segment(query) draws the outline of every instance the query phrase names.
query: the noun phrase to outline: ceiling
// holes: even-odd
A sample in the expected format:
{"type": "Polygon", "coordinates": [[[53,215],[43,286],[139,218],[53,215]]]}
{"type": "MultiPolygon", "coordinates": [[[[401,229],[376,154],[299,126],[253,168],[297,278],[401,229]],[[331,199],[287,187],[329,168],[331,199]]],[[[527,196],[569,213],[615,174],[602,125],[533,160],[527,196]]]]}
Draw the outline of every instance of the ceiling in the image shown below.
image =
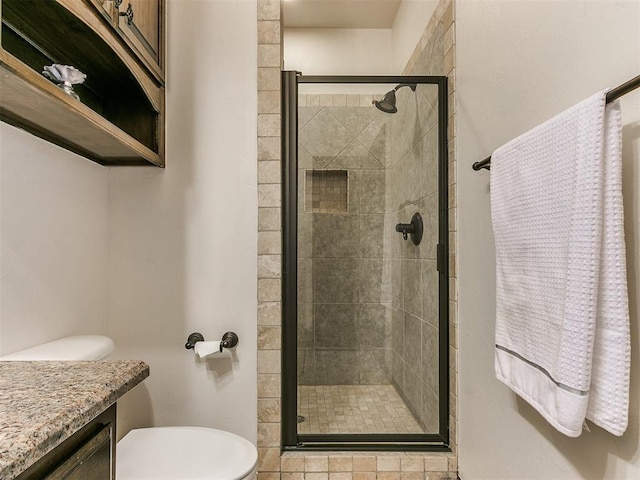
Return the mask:
{"type": "Polygon", "coordinates": [[[391,28],[399,6],[402,0],[283,0],[283,20],[285,28],[391,28]]]}

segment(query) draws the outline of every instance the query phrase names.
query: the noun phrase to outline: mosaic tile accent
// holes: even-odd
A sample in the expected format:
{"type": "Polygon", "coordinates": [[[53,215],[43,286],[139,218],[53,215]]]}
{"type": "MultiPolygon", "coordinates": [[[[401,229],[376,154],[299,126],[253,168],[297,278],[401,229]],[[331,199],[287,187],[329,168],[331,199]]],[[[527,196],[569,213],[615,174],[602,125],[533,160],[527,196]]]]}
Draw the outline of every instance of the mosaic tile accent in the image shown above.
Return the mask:
{"type": "Polygon", "coordinates": [[[327,386],[298,386],[298,414],[305,417],[305,421],[298,424],[298,433],[303,434],[329,433],[333,434],[370,433],[425,433],[392,385],[329,385],[327,386]]]}
{"type": "Polygon", "coordinates": [[[311,213],[348,213],[348,172],[345,170],[307,170],[305,176],[305,211],[311,213]]]}

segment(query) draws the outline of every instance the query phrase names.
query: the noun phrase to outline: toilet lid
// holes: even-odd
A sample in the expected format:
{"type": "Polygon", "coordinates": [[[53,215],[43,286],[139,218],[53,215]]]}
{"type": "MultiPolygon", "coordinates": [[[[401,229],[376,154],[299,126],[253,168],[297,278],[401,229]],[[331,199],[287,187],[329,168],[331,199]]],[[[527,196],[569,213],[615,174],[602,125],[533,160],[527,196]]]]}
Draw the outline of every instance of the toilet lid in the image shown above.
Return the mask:
{"type": "Polygon", "coordinates": [[[132,430],[117,444],[116,457],[116,479],[121,480],[239,480],[248,475],[254,468],[257,460],[257,450],[251,442],[237,435],[217,429],[194,427],[156,427],[132,430]]]}

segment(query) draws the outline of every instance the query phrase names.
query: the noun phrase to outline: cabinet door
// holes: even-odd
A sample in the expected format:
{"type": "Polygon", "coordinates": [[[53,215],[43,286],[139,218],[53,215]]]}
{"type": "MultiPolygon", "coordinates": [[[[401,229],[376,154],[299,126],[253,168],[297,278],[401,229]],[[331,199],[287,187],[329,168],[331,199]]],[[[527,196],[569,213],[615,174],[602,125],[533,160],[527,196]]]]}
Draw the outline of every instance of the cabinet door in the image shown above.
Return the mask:
{"type": "Polygon", "coordinates": [[[57,468],[52,472],[45,476],[43,480],[112,480],[111,443],[111,425],[107,425],[94,436],[85,443],[57,468]]]}
{"type": "Polygon", "coordinates": [[[120,30],[139,56],[157,73],[163,71],[163,21],[164,0],[125,0],[121,2],[115,1],[118,6],[119,16],[118,26],[120,30]]]}
{"type": "Polygon", "coordinates": [[[96,7],[102,16],[106,18],[112,24],[116,14],[115,6],[114,4],[114,0],[90,0],[96,7]]]}

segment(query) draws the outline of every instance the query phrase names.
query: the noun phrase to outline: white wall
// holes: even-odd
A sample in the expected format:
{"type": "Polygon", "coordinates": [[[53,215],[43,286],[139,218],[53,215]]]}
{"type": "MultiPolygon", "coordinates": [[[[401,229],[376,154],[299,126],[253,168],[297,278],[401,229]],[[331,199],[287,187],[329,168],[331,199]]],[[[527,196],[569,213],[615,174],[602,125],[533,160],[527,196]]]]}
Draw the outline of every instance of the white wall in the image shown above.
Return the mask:
{"type": "Polygon", "coordinates": [[[196,425],[223,428],[252,440],[256,440],[257,218],[257,76],[256,0],[168,0],[167,168],[113,168],[109,170],[109,334],[116,340],[118,357],[143,359],[151,366],[151,376],[120,401],[119,436],[135,425],[196,425]],[[227,329],[238,333],[240,340],[234,360],[222,358],[200,363],[183,347],[189,332],[200,331],[206,339],[218,340],[227,329]]]}
{"type": "Polygon", "coordinates": [[[9,353],[71,334],[104,333],[106,329],[107,171],[100,166],[2,122],[0,126],[0,354],[9,353]]]}
{"type": "Polygon", "coordinates": [[[511,1],[466,0],[457,2],[456,32],[458,185],[460,362],[459,395],[460,473],[464,480],[489,479],[623,479],[640,478],[640,442],[639,423],[640,401],[640,342],[638,333],[640,296],[640,90],[622,99],[624,130],[624,182],[625,220],[632,327],[632,388],[629,429],[622,438],[617,438],[596,427],[576,439],[567,438],[550,427],[533,409],[495,379],[493,369],[495,275],[494,252],[489,209],[489,173],[473,172],[470,164],[489,155],[493,149],[601,89],[618,85],[640,73],[640,2],[633,0],[610,2],[578,1],[511,1]]]}
{"type": "Polygon", "coordinates": [[[404,68],[421,38],[421,36],[438,3],[438,0],[403,0],[399,7],[391,29],[392,51],[392,71],[401,74],[404,68]]]}
{"type": "MultiPolygon", "coordinates": [[[[285,29],[283,37],[284,59],[284,70],[298,70],[304,75],[393,75],[391,29],[340,29],[324,28],[322,29],[285,29]]],[[[317,85],[307,84],[300,89],[301,93],[384,93],[389,89],[383,86],[332,84],[317,85]]]]}
{"type": "Polygon", "coordinates": [[[392,73],[392,56],[391,29],[344,29],[323,28],[319,29],[284,29],[284,64],[285,70],[299,70],[305,75],[383,75],[392,73]]]}

